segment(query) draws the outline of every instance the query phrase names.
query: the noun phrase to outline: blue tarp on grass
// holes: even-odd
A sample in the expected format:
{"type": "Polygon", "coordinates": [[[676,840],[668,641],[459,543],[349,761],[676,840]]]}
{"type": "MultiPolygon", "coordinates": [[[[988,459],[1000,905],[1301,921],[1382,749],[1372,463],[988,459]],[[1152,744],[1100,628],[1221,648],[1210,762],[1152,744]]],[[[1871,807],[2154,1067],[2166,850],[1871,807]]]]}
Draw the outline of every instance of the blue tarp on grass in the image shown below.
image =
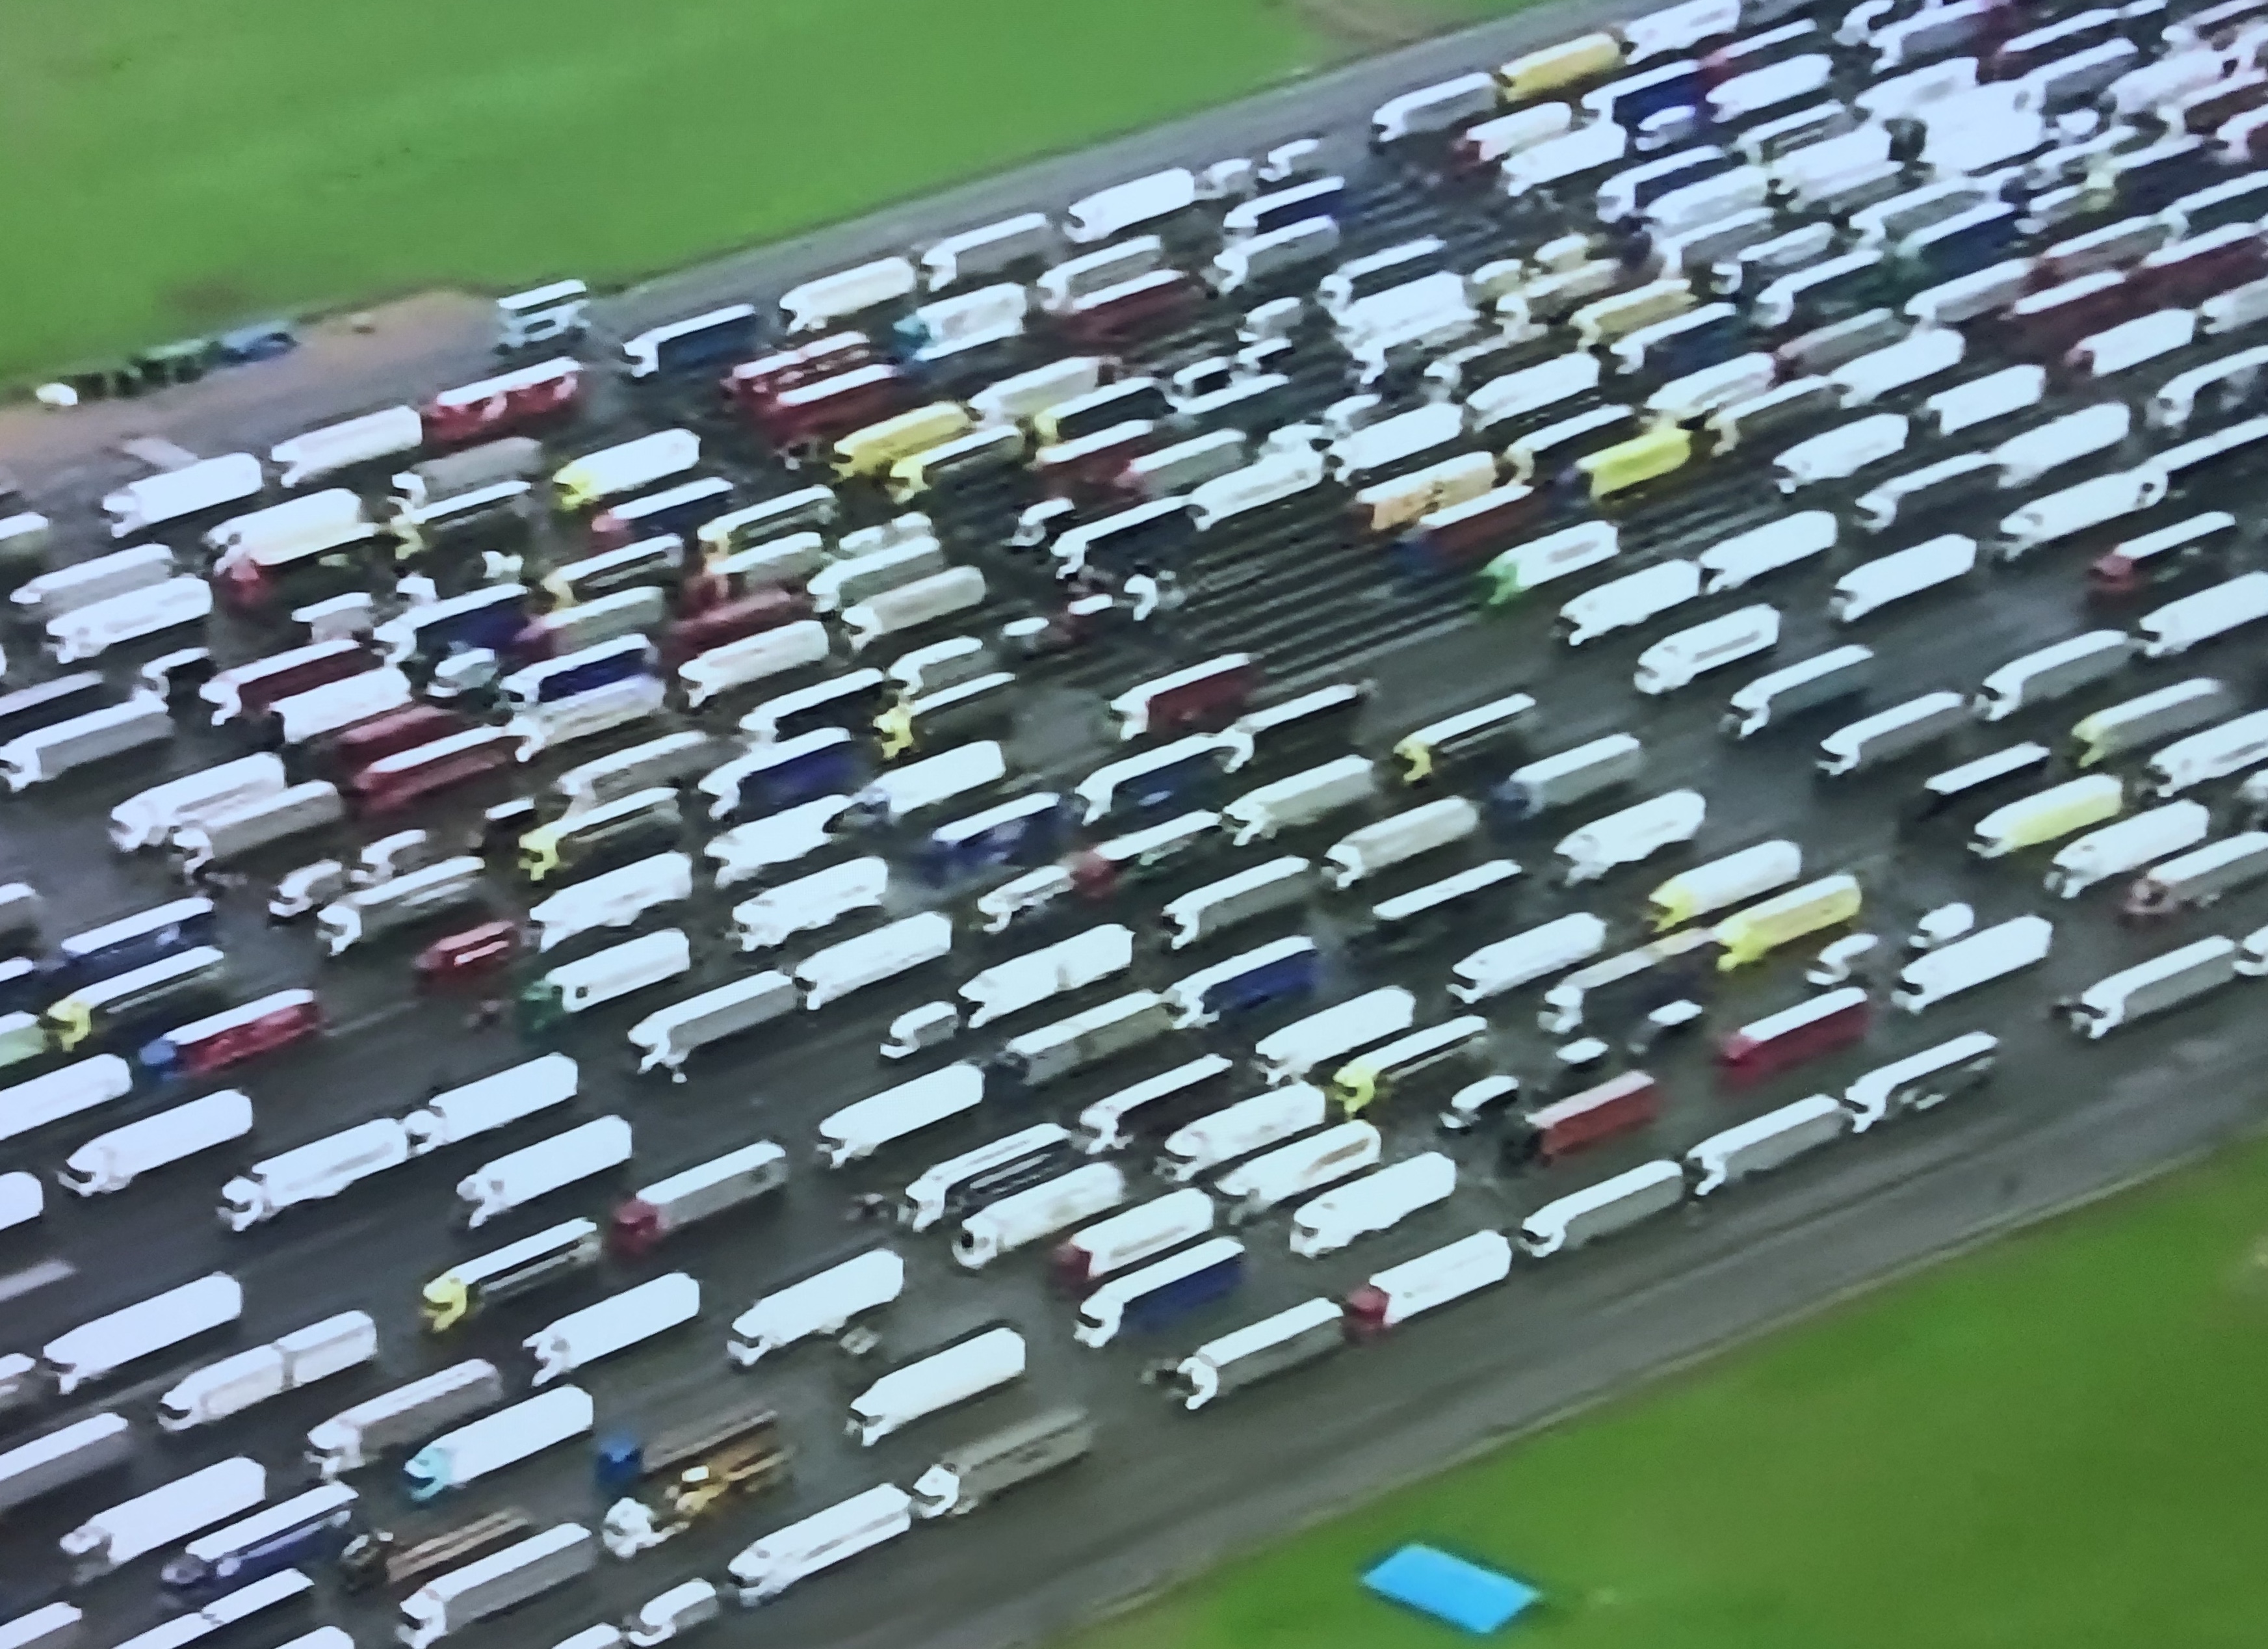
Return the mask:
{"type": "Polygon", "coordinates": [[[1403,1548],[1361,1576],[1363,1586],[1378,1595],[1417,1609],[1477,1636],[1494,1632],[1535,1601],[1541,1594],[1512,1578],[1427,1546],[1414,1544],[1403,1548]]]}

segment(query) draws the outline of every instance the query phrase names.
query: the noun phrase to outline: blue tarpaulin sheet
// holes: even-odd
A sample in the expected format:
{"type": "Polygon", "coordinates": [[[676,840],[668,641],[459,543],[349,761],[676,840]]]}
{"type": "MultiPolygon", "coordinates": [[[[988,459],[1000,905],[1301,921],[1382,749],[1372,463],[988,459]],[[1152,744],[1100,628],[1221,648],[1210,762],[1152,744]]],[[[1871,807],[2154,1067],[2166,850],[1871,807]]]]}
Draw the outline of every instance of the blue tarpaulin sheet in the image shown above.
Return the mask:
{"type": "Polygon", "coordinates": [[[1510,1577],[1424,1545],[1414,1544],[1403,1548],[1361,1576],[1364,1586],[1379,1595],[1421,1611],[1477,1636],[1494,1632],[1535,1601],[1541,1594],[1535,1589],[1510,1577]]]}

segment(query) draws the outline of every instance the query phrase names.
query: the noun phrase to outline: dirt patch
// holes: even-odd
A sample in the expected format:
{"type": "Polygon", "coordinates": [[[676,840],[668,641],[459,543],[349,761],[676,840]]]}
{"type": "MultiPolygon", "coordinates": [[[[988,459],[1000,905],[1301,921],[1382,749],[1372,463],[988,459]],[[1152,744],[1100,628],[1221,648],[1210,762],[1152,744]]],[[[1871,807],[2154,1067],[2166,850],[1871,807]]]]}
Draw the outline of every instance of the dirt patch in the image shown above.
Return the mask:
{"type": "MultiPolygon", "coordinates": [[[[266,433],[266,425],[305,418],[299,428],[317,423],[347,385],[367,396],[411,400],[461,378],[463,359],[483,350],[494,319],[490,300],[460,292],[423,293],[368,310],[366,330],[341,316],[304,325],[298,349],[273,360],[221,369],[200,381],[133,400],[91,403],[65,411],[48,411],[24,402],[0,409],[0,463],[16,472],[37,494],[41,477],[136,437],[163,436],[206,456],[228,448],[217,441],[280,439],[289,429],[266,433]]],[[[342,410],[337,416],[385,403],[379,399],[342,410]]]]}
{"type": "Polygon", "coordinates": [[[1442,8],[1419,0],[1289,0],[1287,10],[1327,42],[1336,56],[1353,57],[1413,42],[1441,33],[1453,19],[1442,8]]]}

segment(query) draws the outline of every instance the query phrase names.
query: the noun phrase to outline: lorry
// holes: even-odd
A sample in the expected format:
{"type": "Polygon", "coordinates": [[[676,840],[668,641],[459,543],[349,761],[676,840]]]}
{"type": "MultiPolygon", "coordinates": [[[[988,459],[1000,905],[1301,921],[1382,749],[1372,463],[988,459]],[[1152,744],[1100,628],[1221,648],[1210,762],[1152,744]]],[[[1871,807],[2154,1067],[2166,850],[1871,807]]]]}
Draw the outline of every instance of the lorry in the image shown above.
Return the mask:
{"type": "Polygon", "coordinates": [[[811,1276],[765,1295],[733,1321],[726,1348],[727,1357],[737,1368],[749,1368],[764,1356],[812,1336],[840,1333],[852,1320],[895,1301],[904,1287],[905,1271],[903,1257],[887,1247],[875,1247],[824,1268],[811,1276]]]}
{"type": "Polygon", "coordinates": [[[1514,1246],[1502,1232],[1483,1230],[1375,1274],[1345,1298],[1343,1313],[1343,1334],[1351,1342],[1375,1341],[1410,1319],[1468,1296],[1503,1280],[1509,1273],[1514,1246]]]}
{"type": "Polygon", "coordinates": [[[640,1189],[615,1210],[608,1227],[608,1246],[620,1256],[639,1255],[682,1228],[760,1199],[784,1186],[788,1173],[786,1153],[771,1141],[759,1141],[701,1163],[640,1189]]]}
{"type": "Polygon", "coordinates": [[[913,1357],[873,1382],[850,1401],[846,1432],[865,1448],[917,1420],[975,1398],[1021,1378],[1027,1364],[1024,1337],[1011,1327],[986,1326],[939,1349],[913,1357]]]}
{"type": "Polygon", "coordinates": [[[245,1232],[294,1205],[335,1196],[363,1179],[401,1165],[413,1154],[409,1137],[400,1120],[378,1118],[260,1162],[222,1186],[219,1218],[232,1232],[245,1232]]]}
{"type": "Polygon", "coordinates": [[[620,1117],[606,1115],[486,1164],[458,1182],[457,1195],[467,1207],[461,1217],[467,1228],[476,1230],[489,1220],[572,1184],[615,1170],[630,1158],[632,1143],[630,1123],[620,1117]]]}
{"type": "Polygon", "coordinates": [[[1446,1200],[1454,1190],[1457,1174],[1454,1160],[1437,1150],[1408,1158],[1307,1201],[1294,1213],[1290,1244],[1292,1253],[1308,1259],[1337,1251],[1365,1234],[1388,1230],[1417,1211],[1446,1200]]]}
{"type": "Polygon", "coordinates": [[[83,1581],[106,1574],[141,1557],[192,1535],[259,1505],[267,1496],[267,1471],[255,1460],[238,1456],[176,1478],[162,1486],[106,1509],[63,1536],[58,1544],[64,1557],[72,1562],[76,1579],[83,1581]]]}
{"type": "Polygon", "coordinates": [[[1091,1452],[1095,1430],[1085,1409],[1064,1404],[1011,1423],[952,1449],[914,1482],[914,1512],[924,1519],[965,1515],[1007,1490],[1070,1464],[1091,1452]]]}
{"type": "Polygon", "coordinates": [[[741,1605],[753,1608],[772,1599],[798,1580],[906,1533],[911,1527],[913,1501],[904,1490],[884,1483],[777,1531],[744,1548],[727,1567],[741,1605]]]}
{"type": "Polygon", "coordinates": [[[411,1499],[423,1503],[528,1458],[549,1447],[591,1431],[595,1411],[590,1394],[571,1384],[542,1392],[437,1437],[409,1458],[403,1470],[411,1499]]]}
{"type": "Polygon", "coordinates": [[[242,1317],[243,1290],[236,1279],[225,1273],[215,1272],[95,1319],[52,1340],[40,1349],[41,1363],[61,1395],[69,1396],[84,1385],[103,1379],[136,1363],[233,1324],[242,1317]]]}
{"type": "Polygon", "coordinates": [[[576,1523],[562,1523],[427,1582],[402,1601],[397,1636],[407,1649],[427,1649],[447,1636],[588,1573],[596,1562],[596,1543],[586,1528],[576,1523]]]}
{"type": "Polygon", "coordinates": [[[375,1359],[377,1345],[375,1322],[366,1313],[353,1311],[329,1317],[269,1343],[210,1364],[177,1382],[158,1399],[158,1422],[162,1431],[179,1433],[228,1417],[277,1396],[368,1363],[375,1359]]]}
{"type": "Polygon", "coordinates": [[[0,1453],[0,1514],[52,1491],[125,1464],[134,1453],[135,1438],[127,1420],[114,1413],[98,1413],[0,1453]]]}
{"type": "Polygon", "coordinates": [[[253,1108],[249,1098],[239,1091],[228,1091],[187,1102],[96,1136],[70,1155],[57,1178],[63,1186],[80,1196],[110,1194],[127,1187],[140,1175],[244,1136],[253,1127],[253,1108]]]}
{"type": "Polygon", "coordinates": [[[306,1435],[306,1460],[322,1480],[329,1481],[499,1402],[504,1394],[500,1374],[492,1363],[475,1358],[465,1360],[348,1408],[311,1429],[306,1435]]]}
{"type": "Polygon", "coordinates": [[[688,1273],[674,1272],[648,1281],[561,1318],[522,1342],[537,1363],[531,1384],[540,1388],[550,1381],[694,1320],[700,1310],[700,1286],[688,1273]]]}
{"type": "Polygon", "coordinates": [[[1176,1365],[1171,1379],[1184,1411],[1193,1412],[1224,1396],[1276,1374],[1315,1361],[1346,1343],[1342,1306],[1336,1301],[1319,1296],[1199,1346],[1176,1365]]]}

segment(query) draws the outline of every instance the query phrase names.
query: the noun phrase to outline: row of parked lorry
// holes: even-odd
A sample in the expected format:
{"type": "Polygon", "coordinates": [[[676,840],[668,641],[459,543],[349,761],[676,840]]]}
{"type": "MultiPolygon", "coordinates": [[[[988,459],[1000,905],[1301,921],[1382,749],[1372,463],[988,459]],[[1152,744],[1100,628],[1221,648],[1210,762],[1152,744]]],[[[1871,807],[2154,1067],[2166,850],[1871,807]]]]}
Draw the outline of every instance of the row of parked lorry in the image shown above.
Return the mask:
{"type": "MultiPolygon", "coordinates": [[[[1295,441],[1223,439],[1202,377],[1106,381],[1099,354],[837,432],[809,410],[1074,314],[1072,338],[1189,301],[1169,215],[1217,203],[1216,286],[1264,291],[1359,220],[1310,151],[1146,181],[811,286],[784,306],[815,341],[732,369],[748,421],[772,447],[827,437],[845,481],[938,494],[942,477],[1028,459],[1043,477],[1088,457],[1053,450],[1100,440],[1115,486],[1034,523],[1069,574],[1123,570],[1326,481],[1351,492],[1359,530],[1409,531],[1396,566],[1484,568],[1485,600],[1607,567],[1623,554],[1616,524],[1543,514],[1570,488],[1602,501],[1847,408],[1860,418],[1776,469],[1795,484],[1802,513],[1699,549],[1693,562],[1653,561],[1566,605],[1576,646],[1847,546],[1949,501],[2061,482],[2060,463],[2114,453],[2126,467],[2024,503],[1992,548],[2018,553],[2132,520],[2099,584],[2197,547],[2227,552],[2210,511],[2162,529],[2146,513],[2242,470],[2247,351],[2184,369],[2123,422],[2099,407],[2001,434],[2069,385],[2111,384],[2242,326],[2259,242],[2202,149],[2156,136],[2149,111],[2210,117],[2226,151],[2254,48],[2191,18],[2169,59],[2139,24],[2077,18],[1945,64],[1982,26],[1963,6],[1845,23],[1693,5],[1399,100],[1379,112],[1388,145],[1450,141],[1501,165],[1506,193],[1587,191],[1602,222],[1644,225],[1651,245],[1631,276],[1605,240],[1565,238],[1512,270],[1393,248],[1341,265],[1314,302],[1357,376],[1431,349],[1457,366],[1399,408],[1376,387],[1295,441]],[[2021,179],[1943,170],[1944,132],[2049,144],[2021,179]],[[1959,472],[1875,484],[1867,467],[1955,438],[1984,448],[1959,472]],[[2134,135],[2079,136],[2043,122],[2098,93],[2134,135]],[[1028,289],[978,285],[1062,243],[1101,248],[1057,263],[1028,289]],[[1859,302],[1889,279],[1930,283],[1889,328],[1859,302]],[[887,303],[910,311],[881,347],[837,329],[887,303]],[[2106,200],[2153,211],[2047,240],[2106,200]],[[1851,64],[1909,84],[1857,90],[1851,64]]],[[[885,672],[850,670],[759,706],[742,752],[670,732],[558,781],[563,810],[514,842],[523,876],[567,884],[536,905],[532,949],[690,901],[694,861],[674,846],[601,869],[689,781],[722,822],[715,876],[776,881],[731,913],[740,953],[818,948],[654,1012],[630,1032],[648,1065],[944,961],[954,920],[932,910],[839,938],[902,883],[958,889],[1002,861],[1020,873],[976,896],[976,918],[1003,930],[1137,885],[1153,862],[1286,834],[1290,850],[1160,901],[1157,928],[1176,950],[1304,907],[1323,881],[1350,891],[1565,809],[1567,879],[1580,884],[1693,840],[1708,819],[1700,791],[1671,791],[1577,820],[1640,782],[1641,729],[1520,762],[1537,703],[1517,694],[1418,730],[1375,763],[1345,736],[1366,697],[1351,685],[1272,702],[1249,656],[1217,657],[1144,682],[1111,706],[1128,751],[1057,791],[991,802],[1011,773],[998,743],[945,740],[842,789],[858,712],[883,710],[885,672]],[[857,858],[800,863],[856,805],[886,827],[857,858]],[[1401,794],[1486,770],[1482,794],[1401,794]]],[[[976,566],[951,569],[927,521],[830,556],[835,489],[731,508],[689,431],[665,431],[554,471],[555,494],[593,517],[587,558],[439,597],[376,626],[210,675],[196,694],[221,724],[276,725],[282,754],[263,751],[137,795],[111,819],[122,849],[229,863],[291,836],[257,820],[382,818],[441,793],[425,765],[504,773],[558,746],[549,706],[611,691],[588,736],[663,714],[658,663],[694,704],[828,662],[850,613],[921,580],[976,573],[973,598],[913,625],[980,611],[976,566]],[[487,650],[496,692],[526,720],[507,740],[422,694],[454,656],[487,650]],[[656,586],[715,585],[729,625],[666,633],[651,655],[643,638],[699,623],[656,586]]],[[[1158,1330],[1238,1286],[1241,1229],[1276,1207],[1317,1257],[1451,1197],[1460,1165],[1445,1150],[1389,1157],[1386,1126],[1436,1092],[1452,1132],[1487,1126],[1509,1162],[1557,1161],[1652,1125],[1662,1084],[1631,1070],[1523,1111],[1487,1021],[1381,987],[1258,1037],[1242,1061],[1183,1044],[1174,1063],[906,1181],[896,1213],[908,1231],[951,1226],[951,1253],[976,1271],[1050,1242],[1049,1270],[1082,1295],[1071,1331],[1083,1343],[1158,1330]]],[[[254,1511],[265,1497],[250,1461],[184,1478],[143,1521],[97,1519],[73,1555],[99,1565],[213,1527],[180,1567],[185,1591],[245,1549],[364,1541],[359,1572],[409,1591],[402,1631],[423,1645],[637,1549],[711,1503],[705,1470],[745,1487],[777,1477],[785,1446],[767,1416],[659,1440],[594,1534],[497,1515],[406,1553],[360,1534],[338,1491],[254,1511]]],[[[1174,1367],[1189,1407],[1981,1080],[1998,1042],[1982,1031],[1549,1201],[1511,1231],[1477,1233],[1207,1342],[1174,1367]]],[[[974,1031],[1079,990],[1111,998],[831,1113],[819,1125],[836,1166],[975,1110],[990,1086],[1044,1090],[1319,985],[1322,946],[1294,935],[1189,967],[1156,990],[1108,983],[1133,969],[1138,935],[1105,920],[976,971],[902,1028],[908,1053],[943,1022],[974,1031]]],[[[2189,792],[2255,759],[2242,701],[2218,679],[2181,684],[2091,712],[2073,732],[2081,774],[1984,814],[1971,846],[1981,858],[2061,844],[2050,883],[2061,896],[2139,874],[2128,900],[2154,915],[2221,897],[2257,873],[2252,832],[2215,841],[2189,792]],[[2177,735],[2140,780],[2158,802],[2093,770],[2177,735]]],[[[1602,918],[1577,912],[1467,955],[1450,970],[1460,1008],[1540,986],[1539,1030],[1562,1039],[1649,1017],[1652,982],[1685,986],[1855,923],[1864,905],[1854,877],[1806,878],[1793,840],[1721,855],[1664,880],[1645,902],[1654,937],[1619,950],[1602,918]]],[[[478,1358],[340,1414],[309,1438],[327,1476],[413,1446],[417,1493],[592,1433],[596,1408],[571,1375],[690,1320],[702,1285],[672,1271],[527,1338],[540,1391],[508,1406],[499,1371],[478,1358]]],[[[288,490],[359,467],[402,463],[387,537],[414,557],[546,473],[541,447],[514,433],[573,403],[580,368],[566,359],[288,442],[270,455],[288,490]]],[[[574,1218],[453,1266],[419,1303],[432,1331],[770,1193],[785,1172],[781,1148],[759,1141],[650,1185],[604,1223],[574,1218]]],[[[837,1558],[1088,1451],[1091,1427],[1056,1409],[757,1541],[731,1563],[728,1588],[755,1602],[837,1558]]],[[[2244,580],[2123,630],[2024,654],[1978,689],[1924,697],[1845,726],[1822,743],[1821,762],[1848,775],[2232,628],[2244,580]]],[[[223,1190],[239,1230],[578,1094],[575,1061],[546,1055],[457,1093],[257,1162],[223,1190]]],[[[222,602],[253,616],[339,547],[375,534],[360,495],[344,487],[233,519],[207,545],[222,602]]],[[[213,1423],[372,1360],[375,1325],[350,1312],[192,1373],[166,1391],[160,1424],[213,1423]]],[[[190,600],[173,551],[131,550],[40,586],[24,611],[70,650],[164,632],[190,600]]],[[[102,1379],[174,1342],[150,1324],[234,1320],[242,1292],[225,1273],[103,1319],[9,1370],[0,1391],[102,1379]]],[[[880,1374],[850,1406],[848,1426],[869,1443],[934,1409],[1016,1380],[1024,1342],[984,1324],[880,1374]]],[[[628,1120],[603,1114],[471,1167],[459,1190],[473,1224],[583,1184],[632,1155],[628,1120]]],[[[899,1298],[905,1266],[874,1247],[768,1294],[733,1322],[744,1365],[899,1298]]],[[[2195,998],[2260,966],[2261,939],[2201,938],[2101,980],[2067,1005],[2088,1036],[2195,998]]],[[[1870,998],[1841,984],[1718,1041],[1728,1084],[1758,1082],[1851,1046],[1868,1029],[1870,998]]],[[[172,961],[210,902],[64,942],[25,1016],[85,1039],[109,1028],[85,993],[145,934],[172,961]]],[[[478,854],[334,891],[319,929],[335,955],[403,924],[461,907],[485,878],[478,854]]],[[[251,1102],[214,1093],[89,1142],[86,1190],[243,1137],[251,1102]]],[[[1494,910],[1521,869],[1493,858],[1379,902],[1355,925],[1375,958],[1494,910]]],[[[1914,958],[1892,999],[1912,1012],[2045,958],[2052,927],[2013,916],[1914,958]]],[[[573,1013],[694,970],[682,929],[638,935],[544,970],[534,1000],[573,1013]]],[[[1871,685],[1872,650],[1852,645],[1771,673],[1732,696],[1727,731],[1744,738],[1871,685]]],[[[1954,533],[1859,565],[1838,584],[1837,618],[1970,579],[1989,554],[1954,533]]],[[[265,484],[241,462],[140,483],[113,502],[118,537],[253,500],[265,484]]],[[[1641,694],[1770,650],[1754,607],[1658,643],[1639,666],[1641,694]]],[[[632,340],[634,377],[755,355],[753,306],[632,340]]],[[[124,1093],[129,1062],[104,1053],[0,1095],[29,1129],[124,1093]]],[[[2053,753],[1995,752],[1926,781],[1917,807],[1972,807],[2045,778],[2053,753]]],[[[658,1641],[714,1612],[717,1588],[675,1589],[576,1642],[658,1641]]],[[[104,755],[168,739],[164,670],[149,702],[92,708],[104,755]]],[[[65,1456],[115,1462],[130,1446],[116,1415],[42,1438],[27,1484],[65,1456]]],[[[101,678],[0,713],[40,733],[101,678]]],[[[57,736],[16,751],[26,785],[77,765],[57,736]]],[[[203,1057],[199,1021],[167,1039],[176,1061],[203,1057]]],[[[0,1211],[38,1197],[0,1178],[0,1211]]]]}

